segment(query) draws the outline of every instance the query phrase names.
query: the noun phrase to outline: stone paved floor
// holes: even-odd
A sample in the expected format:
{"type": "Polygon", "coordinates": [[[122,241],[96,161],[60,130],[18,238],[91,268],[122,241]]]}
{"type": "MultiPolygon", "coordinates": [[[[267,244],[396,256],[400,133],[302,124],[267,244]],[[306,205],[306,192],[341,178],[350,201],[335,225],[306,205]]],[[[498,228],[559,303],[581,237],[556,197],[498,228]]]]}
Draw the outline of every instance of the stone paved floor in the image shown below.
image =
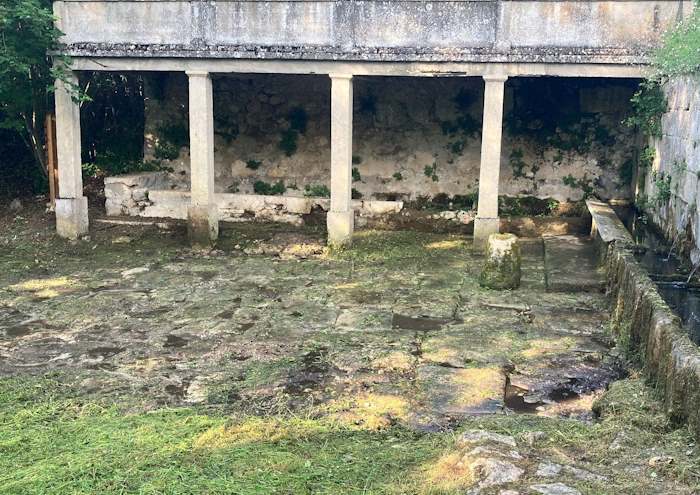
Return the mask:
{"type": "MultiPolygon", "coordinates": [[[[464,238],[433,234],[360,232],[354,250],[332,257],[312,254],[317,240],[282,233],[244,249],[248,252],[300,252],[304,256],[263,254],[170,252],[156,259],[130,259],[93,265],[90,261],[60,276],[25,278],[5,286],[0,293],[0,373],[4,375],[76,369],[84,374],[84,390],[117,395],[139,391],[153,407],[164,404],[225,404],[246,409],[301,408],[324,403],[332,413],[358,415],[359,403],[382,409],[379,421],[399,421],[420,429],[445,429],[465,415],[511,412],[588,416],[592,399],[618,372],[604,336],[605,302],[602,293],[545,291],[542,240],[524,240],[523,285],[516,291],[481,290],[476,281],[482,261],[464,238]]],[[[114,238],[130,250],[138,250],[139,244],[122,237],[114,238]]]]}
{"type": "MultiPolygon", "coordinates": [[[[450,447],[426,469],[425,488],[420,493],[544,494],[623,493],[630,486],[638,493],[693,493],[695,444],[680,432],[672,432],[640,380],[622,381],[611,397],[600,399],[609,382],[623,375],[618,352],[606,333],[607,303],[588,272],[581,287],[568,283],[546,290],[545,243],[540,239],[523,239],[523,287],[510,292],[480,289],[477,278],[483,259],[472,252],[468,237],[414,232],[358,232],[354,249],[332,255],[323,254],[323,232],[311,229],[290,233],[286,227],[240,226],[224,229],[219,252],[201,253],[186,249],[182,230],[94,224],[89,241],[70,243],[57,240],[32,218],[14,219],[0,239],[0,324],[0,378],[37,376],[51,373],[71,382],[84,398],[113,401],[125,412],[185,406],[235,417],[328,419],[364,431],[412,431],[418,438],[436,432],[450,447]],[[590,410],[596,398],[604,411],[623,411],[602,424],[590,410]]],[[[562,263],[548,266],[557,281],[578,280],[577,270],[591,271],[587,264],[570,263],[569,253],[586,259],[590,244],[569,238],[553,242],[564,255],[562,263]]]]}

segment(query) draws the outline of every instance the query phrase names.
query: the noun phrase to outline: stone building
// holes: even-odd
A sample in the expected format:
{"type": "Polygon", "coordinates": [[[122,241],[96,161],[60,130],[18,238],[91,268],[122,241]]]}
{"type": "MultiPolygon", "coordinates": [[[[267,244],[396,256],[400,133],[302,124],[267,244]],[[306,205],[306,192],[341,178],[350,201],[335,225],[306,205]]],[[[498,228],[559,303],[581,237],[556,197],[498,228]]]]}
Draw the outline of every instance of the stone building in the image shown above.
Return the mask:
{"type": "MultiPolygon", "coordinates": [[[[107,213],[187,218],[194,241],[215,240],[220,220],[238,220],[250,209],[284,220],[317,207],[326,209],[329,240],[340,245],[351,240],[356,215],[400,210],[402,203],[424,197],[479,198],[473,233],[477,243],[499,229],[498,194],[577,200],[592,190],[605,199],[623,199],[632,196],[627,176],[636,159],[638,137],[620,125],[630,96],[664,30],[691,12],[692,1],[571,1],[567,0],[381,1],[348,0],[326,1],[141,1],[69,0],[53,2],[58,25],[64,34],[62,52],[72,57],[72,80],[82,71],[137,71],[150,73],[146,105],[145,157],[163,159],[172,171],[107,179],[107,213]]],[[[60,81],[56,93],[60,191],[56,209],[58,233],[73,238],[87,231],[87,200],[82,196],[79,108],[60,81]]]]}

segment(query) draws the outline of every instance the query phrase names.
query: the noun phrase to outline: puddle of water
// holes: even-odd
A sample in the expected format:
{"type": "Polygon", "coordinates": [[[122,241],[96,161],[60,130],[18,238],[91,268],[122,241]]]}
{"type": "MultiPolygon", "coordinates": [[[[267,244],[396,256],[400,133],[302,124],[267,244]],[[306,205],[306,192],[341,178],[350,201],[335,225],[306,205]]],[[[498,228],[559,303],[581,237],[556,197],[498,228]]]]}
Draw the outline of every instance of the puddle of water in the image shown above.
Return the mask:
{"type": "Polygon", "coordinates": [[[166,337],[166,341],[163,348],[178,348],[183,347],[188,344],[189,341],[185,338],[170,334],[166,337]]]}
{"type": "Polygon", "coordinates": [[[695,344],[700,345],[700,288],[689,288],[686,283],[661,282],[657,282],[656,285],[662,297],[669,306],[681,319],[687,331],[690,338],[695,344]]]}
{"type": "Polygon", "coordinates": [[[392,328],[419,331],[426,331],[439,330],[446,324],[454,322],[456,320],[451,319],[424,317],[412,317],[394,313],[392,316],[392,328]]]}
{"type": "Polygon", "coordinates": [[[13,338],[25,336],[31,333],[32,329],[29,325],[16,325],[6,329],[6,336],[9,337],[15,337],[13,338]]]}
{"type": "Polygon", "coordinates": [[[635,259],[642,265],[655,283],[661,296],[669,306],[679,317],[690,338],[696,345],[700,345],[700,286],[687,283],[687,272],[669,245],[649,228],[635,218],[626,222],[628,228],[641,248],[635,255],[635,259]]]}

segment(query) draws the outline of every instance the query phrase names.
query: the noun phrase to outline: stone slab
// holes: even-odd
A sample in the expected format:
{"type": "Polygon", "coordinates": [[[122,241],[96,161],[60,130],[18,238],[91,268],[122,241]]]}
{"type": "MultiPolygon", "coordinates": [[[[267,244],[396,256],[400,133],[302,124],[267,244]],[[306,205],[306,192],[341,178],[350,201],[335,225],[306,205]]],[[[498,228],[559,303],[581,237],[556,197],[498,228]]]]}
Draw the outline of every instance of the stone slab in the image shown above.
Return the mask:
{"type": "Polygon", "coordinates": [[[546,286],[549,291],[577,292],[581,291],[598,292],[602,290],[604,282],[603,274],[598,262],[597,252],[593,241],[582,237],[568,235],[566,236],[544,236],[544,242],[546,286]]]}

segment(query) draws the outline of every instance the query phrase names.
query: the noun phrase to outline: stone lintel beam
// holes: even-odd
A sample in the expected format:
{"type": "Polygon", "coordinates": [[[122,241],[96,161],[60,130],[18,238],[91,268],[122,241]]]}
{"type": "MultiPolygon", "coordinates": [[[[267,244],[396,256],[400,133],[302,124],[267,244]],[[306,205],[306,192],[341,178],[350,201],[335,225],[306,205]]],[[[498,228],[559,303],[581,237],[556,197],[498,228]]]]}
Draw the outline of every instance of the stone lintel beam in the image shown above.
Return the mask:
{"type": "Polygon", "coordinates": [[[504,89],[507,76],[499,74],[483,75],[485,83],[483,121],[481,155],[479,185],[478,209],[474,227],[474,245],[478,248],[483,248],[490,234],[499,233],[498,201],[502,132],[504,89]]]}
{"type": "Polygon", "coordinates": [[[352,195],[352,137],[353,115],[353,87],[351,74],[329,74],[331,81],[331,205],[327,217],[328,241],[331,246],[345,246],[351,243],[354,226],[354,212],[351,205],[352,195]]]}
{"type": "Polygon", "coordinates": [[[212,81],[208,72],[200,71],[188,71],[189,91],[189,110],[191,187],[190,204],[188,208],[188,231],[192,245],[205,247],[211,245],[218,237],[219,224],[218,219],[218,212],[214,198],[214,133],[212,81]]]}
{"type": "Polygon", "coordinates": [[[59,189],[56,204],[56,223],[57,233],[62,237],[74,239],[88,233],[89,224],[87,199],[83,194],[81,150],[81,135],[79,103],[73,98],[73,93],[78,87],[78,79],[76,73],[66,70],[64,80],[56,79],[55,87],[56,136],[58,165],[59,189]]]}

